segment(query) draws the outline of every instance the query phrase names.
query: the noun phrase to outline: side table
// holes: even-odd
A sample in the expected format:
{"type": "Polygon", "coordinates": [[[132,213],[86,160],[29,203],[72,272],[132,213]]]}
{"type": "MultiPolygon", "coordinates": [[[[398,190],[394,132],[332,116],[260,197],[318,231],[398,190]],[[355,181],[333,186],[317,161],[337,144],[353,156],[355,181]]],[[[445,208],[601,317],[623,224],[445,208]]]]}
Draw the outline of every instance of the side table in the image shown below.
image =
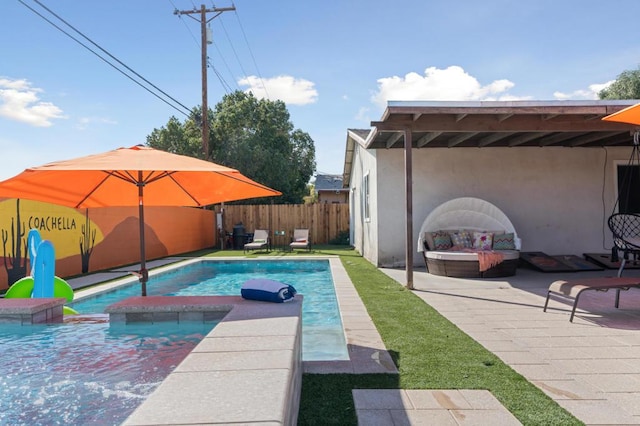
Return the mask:
{"type": "Polygon", "coordinates": [[[287,244],[286,241],[286,231],[282,230],[278,230],[274,231],[274,248],[277,250],[282,251],[286,251],[287,244]]]}

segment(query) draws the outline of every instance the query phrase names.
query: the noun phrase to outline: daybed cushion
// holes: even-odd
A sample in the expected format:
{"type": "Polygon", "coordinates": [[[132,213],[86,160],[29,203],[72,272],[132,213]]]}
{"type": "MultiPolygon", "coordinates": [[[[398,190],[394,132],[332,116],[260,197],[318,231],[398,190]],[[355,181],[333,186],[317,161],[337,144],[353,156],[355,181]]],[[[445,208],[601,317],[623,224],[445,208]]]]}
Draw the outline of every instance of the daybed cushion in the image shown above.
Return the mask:
{"type": "Polygon", "coordinates": [[[473,248],[473,238],[472,234],[468,231],[460,231],[458,232],[451,233],[451,238],[453,245],[466,248],[473,248]]]}
{"type": "Polygon", "coordinates": [[[516,246],[515,247],[515,242],[514,233],[504,233],[506,234],[494,235],[493,244],[493,250],[515,250],[516,246]]]}
{"type": "MultiPolygon", "coordinates": [[[[427,258],[439,260],[466,261],[478,261],[477,253],[473,252],[449,251],[426,251],[425,254],[427,258]]],[[[500,250],[496,251],[504,255],[504,260],[515,260],[519,259],[520,252],[516,250],[500,250]]]]}
{"type": "Polygon", "coordinates": [[[456,232],[459,230],[455,229],[444,229],[442,230],[438,230],[427,232],[424,233],[424,240],[426,243],[429,250],[433,250],[435,249],[434,238],[433,238],[435,233],[446,233],[450,236],[448,237],[451,238],[450,235],[452,232],[456,232]]]}
{"type": "Polygon", "coordinates": [[[490,232],[473,232],[473,248],[483,250],[492,250],[493,240],[494,234],[490,232]]]}
{"type": "Polygon", "coordinates": [[[446,250],[452,247],[452,242],[451,237],[449,233],[445,231],[440,231],[432,233],[433,249],[436,250],[446,250]]]}
{"type": "Polygon", "coordinates": [[[245,282],[241,288],[241,296],[245,299],[264,301],[280,303],[292,299],[297,292],[293,286],[277,281],[266,279],[253,279],[245,282]]]}

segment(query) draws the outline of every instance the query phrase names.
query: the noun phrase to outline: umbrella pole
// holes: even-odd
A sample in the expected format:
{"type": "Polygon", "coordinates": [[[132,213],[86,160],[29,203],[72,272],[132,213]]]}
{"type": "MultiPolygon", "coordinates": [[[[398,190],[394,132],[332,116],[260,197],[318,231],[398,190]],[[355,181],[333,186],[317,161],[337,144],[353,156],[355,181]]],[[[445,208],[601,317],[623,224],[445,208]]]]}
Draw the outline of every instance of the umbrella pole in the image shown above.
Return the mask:
{"type": "Polygon", "coordinates": [[[143,192],[144,183],[142,180],[142,172],[138,171],[138,181],[137,185],[139,190],[139,221],[140,243],[141,268],[139,272],[140,276],[139,280],[141,284],[141,296],[147,296],[146,288],[146,284],[148,280],[148,272],[146,268],[145,238],[144,225],[145,224],[144,217],[143,192]]]}

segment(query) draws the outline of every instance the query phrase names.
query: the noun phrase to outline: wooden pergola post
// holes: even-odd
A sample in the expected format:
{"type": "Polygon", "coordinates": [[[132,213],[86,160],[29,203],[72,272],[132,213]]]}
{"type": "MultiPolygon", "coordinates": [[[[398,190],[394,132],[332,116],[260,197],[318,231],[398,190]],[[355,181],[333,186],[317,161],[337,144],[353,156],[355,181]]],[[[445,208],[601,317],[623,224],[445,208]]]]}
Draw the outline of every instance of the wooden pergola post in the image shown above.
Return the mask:
{"type": "Polygon", "coordinates": [[[410,127],[406,127],[404,130],[405,168],[405,186],[406,208],[406,250],[405,254],[406,264],[406,288],[411,290],[414,288],[413,283],[413,222],[412,218],[413,214],[412,203],[413,199],[412,192],[412,131],[410,127]]]}

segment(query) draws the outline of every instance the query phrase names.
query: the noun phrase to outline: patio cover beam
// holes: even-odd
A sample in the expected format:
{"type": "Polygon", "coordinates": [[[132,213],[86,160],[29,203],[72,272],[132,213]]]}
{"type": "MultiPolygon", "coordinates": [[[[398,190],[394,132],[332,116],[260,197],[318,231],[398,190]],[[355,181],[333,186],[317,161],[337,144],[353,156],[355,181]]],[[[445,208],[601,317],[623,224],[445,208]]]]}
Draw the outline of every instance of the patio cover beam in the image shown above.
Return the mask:
{"type": "Polygon", "coordinates": [[[458,121],[452,116],[435,116],[426,114],[416,121],[403,117],[395,117],[391,120],[383,122],[374,121],[370,124],[380,131],[401,131],[406,128],[410,128],[415,132],[503,132],[580,132],[625,130],[629,129],[629,125],[622,123],[615,123],[593,120],[585,120],[584,118],[567,116],[545,121],[540,115],[526,116],[514,116],[507,120],[500,122],[491,116],[483,115],[467,116],[463,121],[458,121]]]}

